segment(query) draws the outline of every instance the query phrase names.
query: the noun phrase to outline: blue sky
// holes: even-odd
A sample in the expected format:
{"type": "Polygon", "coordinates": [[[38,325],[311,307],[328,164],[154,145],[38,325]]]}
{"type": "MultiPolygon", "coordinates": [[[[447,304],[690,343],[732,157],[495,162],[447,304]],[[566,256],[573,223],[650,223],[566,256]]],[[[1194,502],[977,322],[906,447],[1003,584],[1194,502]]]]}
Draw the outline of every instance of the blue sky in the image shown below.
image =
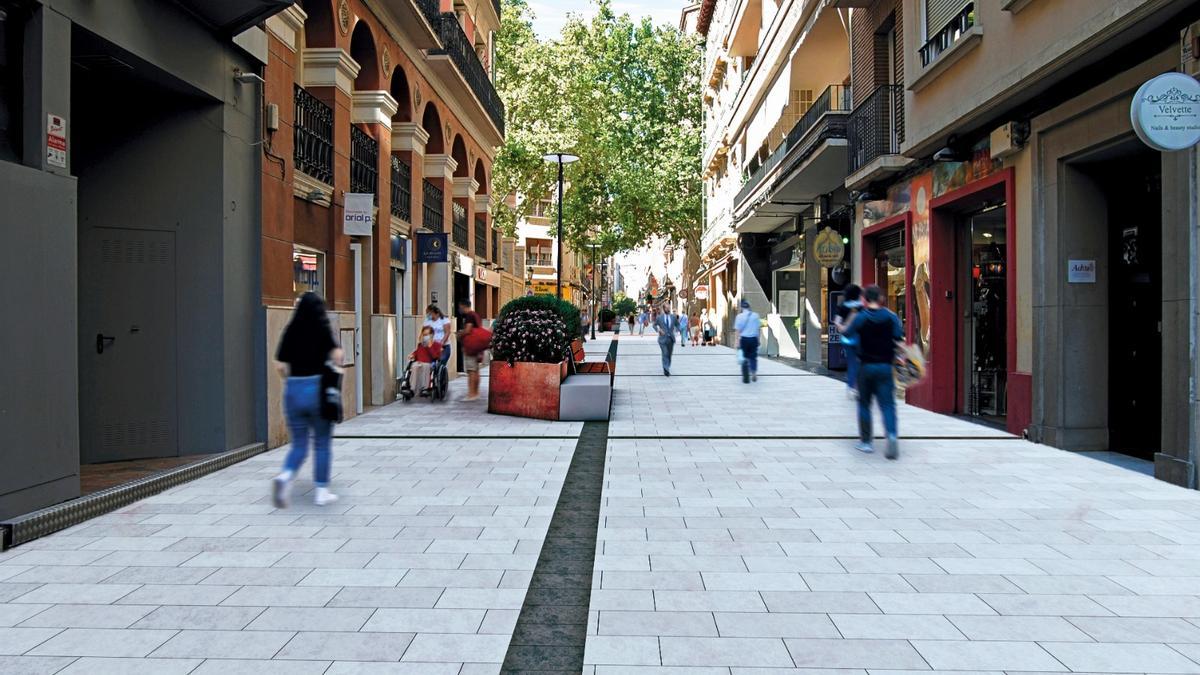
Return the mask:
{"type": "MultiPolygon", "coordinates": [[[[588,15],[594,13],[595,5],[589,0],[530,0],[530,5],[536,16],[533,28],[542,39],[557,37],[569,13],[588,15]]],[[[681,9],[687,4],[686,0],[613,0],[613,7],[617,14],[627,13],[634,17],[650,16],[657,23],[667,23],[678,25],[681,9]]]]}

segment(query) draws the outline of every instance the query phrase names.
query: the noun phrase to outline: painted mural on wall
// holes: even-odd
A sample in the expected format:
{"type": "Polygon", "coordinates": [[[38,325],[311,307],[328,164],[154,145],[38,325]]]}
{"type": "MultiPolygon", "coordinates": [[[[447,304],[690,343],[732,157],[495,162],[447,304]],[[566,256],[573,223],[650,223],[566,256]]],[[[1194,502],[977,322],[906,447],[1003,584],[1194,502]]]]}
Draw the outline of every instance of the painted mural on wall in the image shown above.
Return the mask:
{"type": "Polygon", "coordinates": [[[913,268],[912,281],[912,310],[911,319],[914,323],[912,334],[926,354],[930,354],[931,296],[930,269],[930,205],[932,200],[994,173],[1002,168],[1002,162],[991,158],[990,141],[986,139],[972,148],[970,160],[962,162],[943,162],[892,185],[884,199],[863,203],[862,222],[864,228],[906,212],[912,211],[912,237],[909,246],[913,268]]]}

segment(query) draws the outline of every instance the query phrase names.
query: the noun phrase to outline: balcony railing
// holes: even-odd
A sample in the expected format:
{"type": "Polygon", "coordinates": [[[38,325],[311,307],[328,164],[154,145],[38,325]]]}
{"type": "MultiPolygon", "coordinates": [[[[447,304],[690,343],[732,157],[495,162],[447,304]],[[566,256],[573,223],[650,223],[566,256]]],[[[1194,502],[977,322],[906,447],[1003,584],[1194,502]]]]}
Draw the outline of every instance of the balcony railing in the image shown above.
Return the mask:
{"type": "Polygon", "coordinates": [[[441,13],[439,0],[416,0],[417,4],[432,28],[436,31],[440,21],[441,13]]]}
{"type": "Polygon", "coordinates": [[[427,230],[435,232],[445,232],[444,215],[444,193],[442,189],[427,180],[423,181],[422,227],[427,230]]]}
{"type": "Polygon", "coordinates": [[[488,233],[486,217],[482,216],[477,216],[475,224],[474,241],[475,248],[474,252],[476,256],[482,259],[487,259],[487,239],[488,233]]]}
{"type": "Polygon", "coordinates": [[[546,267],[553,266],[552,256],[548,254],[529,253],[527,257],[527,264],[533,266],[544,266],[546,267]]]}
{"type": "Polygon", "coordinates": [[[920,48],[919,53],[923,67],[928,66],[960,39],[965,32],[975,25],[975,13],[974,2],[966,4],[964,8],[944,27],[936,33],[920,48]]]}
{"type": "Polygon", "coordinates": [[[375,201],[378,202],[378,155],[379,145],[377,141],[356,126],[351,125],[350,132],[351,149],[350,156],[350,187],[352,193],[369,193],[375,195],[375,201]]]}
{"type": "Polygon", "coordinates": [[[412,222],[411,202],[412,198],[412,185],[411,166],[394,155],[391,159],[391,214],[408,223],[412,222]]]}
{"type": "Polygon", "coordinates": [[[798,151],[794,161],[803,161],[816,149],[820,141],[830,138],[844,137],[845,131],[844,121],[835,123],[825,117],[831,113],[847,113],[852,109],[851,89],[843,85],[830,85],[815,101],[788,134],[784,140],[771,154],[765,162],[750,175],[735,198],[734,205],[741,204],[782,161],[794,151],[798,151]]]}
{"type": "Polygon", "coordinates": [[[849,162],[848,173],[853,174],[880,156],[899,154],[900,146],[904,139],[904,101],[902,85],[883,85],[851,112],[847,122],[848,156],[849,162]]]}
{"type": "Polygon", "coordinates": [[[468,226],[469,222],[465,207],[457,202],[452,202],[452,237],[454,245],[465,250],[469,249],[469,230],[468,226]]]}
{"type": "Polygon", "coordinates": [[[429,50],[431,55],[448,55],[502,135],[505,131],[504,106],[490,78],[456,16],[450,13],[443,13],[437,26],[437,33],[442,45],[441,50],[429,50]]]}
{"type": "Polygon", "coordinates": [[[325,183],[333,183],[333,110],[300,86],[296,86],[294,92],[294,159],[296,167],[304,173],[325,183]]]}
{"type": "Polygon", "coordinates": [[[498,230],[494,229],[491,232],[491,259],[494,264],[499,264],[500,260],[500,235],[498,230]]]}

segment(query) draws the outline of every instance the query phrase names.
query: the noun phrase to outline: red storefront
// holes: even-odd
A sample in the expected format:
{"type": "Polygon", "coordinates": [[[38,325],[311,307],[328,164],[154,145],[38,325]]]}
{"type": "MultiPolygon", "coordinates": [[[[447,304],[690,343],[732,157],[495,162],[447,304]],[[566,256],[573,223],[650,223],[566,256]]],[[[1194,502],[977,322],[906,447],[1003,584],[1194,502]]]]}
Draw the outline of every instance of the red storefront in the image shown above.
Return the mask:
{"type": "Polygon", "coordinates": [[[907,402],[937,412],[978,417],[1019,435],[1031,420],[1032,377],[1017,368],[1017,261],[1014,170],[992,161],[984,145],[970,162],[935,164],[931,169],[891,186],[886,199],[864,203],[860,267],[863,283],[883,286],[891,308],[903,317],[908,340],[923,347],[927,355],[928,377],[907,391],[907,402]]]}

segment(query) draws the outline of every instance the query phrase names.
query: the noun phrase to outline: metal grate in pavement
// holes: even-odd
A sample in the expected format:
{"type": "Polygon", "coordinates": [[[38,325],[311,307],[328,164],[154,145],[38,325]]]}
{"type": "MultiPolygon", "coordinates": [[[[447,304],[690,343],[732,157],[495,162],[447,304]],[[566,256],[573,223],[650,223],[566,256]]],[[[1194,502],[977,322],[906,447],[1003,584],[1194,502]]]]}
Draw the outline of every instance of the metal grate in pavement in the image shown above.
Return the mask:
{"type": "Polygon", "coordinates": [[[608,422],[585,422],[577,444],[501,670],[503,675],[526,673],[577,675],[582,672],[604,475],[604,467],[608,436],[608,422]]]}

